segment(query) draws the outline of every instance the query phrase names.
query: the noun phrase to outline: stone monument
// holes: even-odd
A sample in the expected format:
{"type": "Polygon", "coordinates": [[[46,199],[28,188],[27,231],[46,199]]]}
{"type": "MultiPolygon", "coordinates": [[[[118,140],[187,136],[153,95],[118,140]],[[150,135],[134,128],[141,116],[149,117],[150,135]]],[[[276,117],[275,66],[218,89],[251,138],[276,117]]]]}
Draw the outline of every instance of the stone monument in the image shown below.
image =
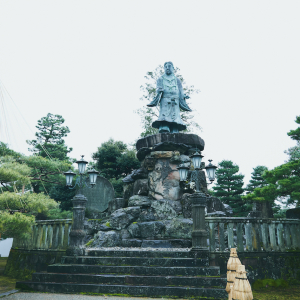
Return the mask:
{"type": "Polygon", "coordinates": [[[132,247],[191,247],[193,238],[193,248],[206,250],[205,207],[208,213],[213,213],[224,216],[229,216],[230,210],[220,203],[213,197],[208,197],[206,179],[203,162],[198,171],[201,185],[201,189],[195,192],[195,188],[180,181],[178,166],[183,165],[193,171],[193,164],[190,158],[194,153],[204,150],[205,143],[202,138],[195,134],[181,133],[186,127],[180,117],[180,110],[191,111],[185,101],[188,97],[183,92],[182,85],[179,79],[175,77],[172,63],[168,62],[164,64],[165,74],[157,80],[157,95],[148,106],[160,106],[159,118],[153,122],[152,126],[159,129],[159,133],[139,139],[136,144],[137,157],[141,163],[141,168],[134,171],[123,179],[124,185],[123,198],[114,199],[109,202],[108,217],[97,224],[87,225],[89,234],[89,247],[111,247],[115,246],[132,247]],[[193,217],[198,220],[193,226],[193,217]]]}
{"type": "MultiPolygon", "coordinates": [[[[86,208],[90,213],[94,214],[101,213],[107,210],[108,209],[109,201],[113,200],[115,196],[115,194],[114,189],[112,185],[106,178],[99,176],[98,175],[97,180],[95,186],[92,188],[88,188],[84,186],[82,190],[82,194],[88,199],[86,206],[86,208]]],[[[90,179],[86,179],[86,183],[88,184],[90,179]]]]}

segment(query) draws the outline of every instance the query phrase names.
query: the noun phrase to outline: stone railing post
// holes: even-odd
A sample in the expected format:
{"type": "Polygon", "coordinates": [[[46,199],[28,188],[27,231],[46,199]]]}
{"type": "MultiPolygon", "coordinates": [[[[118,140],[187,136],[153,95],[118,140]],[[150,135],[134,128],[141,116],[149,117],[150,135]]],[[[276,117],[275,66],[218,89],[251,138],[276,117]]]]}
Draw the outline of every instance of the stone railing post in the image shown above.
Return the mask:
{"type": "Polygon", "coordinates": [[[69,238],[70,238],[69,246],[66,252],[67,255],[82,255],[83,253],[83,241],[85,236],[84,225],[85,212],[86,206],[87,198],[80,194],[78,194],[72,199],[73,207],[73,223],[72,228],[70,232],[69,238]]]}
{"type": "Polygon", "coordinates": [[[206,195],[200,192],[193,193],[195,194],[190,195],[190,197],[192,204],[193,229],[192,234],[192,250],[190,251],[208,251],[207,238],[207,232],[205,226],[205,215],[206,199],[206,195]]]}

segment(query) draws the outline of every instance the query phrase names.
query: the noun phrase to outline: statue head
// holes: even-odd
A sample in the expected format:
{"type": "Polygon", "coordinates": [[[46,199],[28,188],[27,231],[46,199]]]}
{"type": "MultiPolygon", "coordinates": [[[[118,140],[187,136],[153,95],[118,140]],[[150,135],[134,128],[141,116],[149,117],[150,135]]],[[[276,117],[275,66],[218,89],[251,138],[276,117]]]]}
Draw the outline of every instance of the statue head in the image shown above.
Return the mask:
{"type": "Polygon", "coordinates": [[[174,67],[172,62],[165,62],[164,67],[165,72],[167,75],[171,75],[174,71],[174,67]]]}

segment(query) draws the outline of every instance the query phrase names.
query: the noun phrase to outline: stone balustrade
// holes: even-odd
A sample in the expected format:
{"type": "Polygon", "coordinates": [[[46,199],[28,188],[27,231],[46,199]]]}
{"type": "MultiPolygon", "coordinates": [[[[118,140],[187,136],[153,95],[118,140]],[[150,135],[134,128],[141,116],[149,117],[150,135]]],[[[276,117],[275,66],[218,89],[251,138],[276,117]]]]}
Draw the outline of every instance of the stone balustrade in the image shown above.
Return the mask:
{"type": "Polygon", "coordinates": [[[216,217],[206,217],[206,223],[208,223],[209,237],[209,246],[210,252],[229,252],[231,248],[237,248],[238,252],[270,251],[277,252],[284,252],[289,249],[293,249],[300,248],[300,220],[288,219],[268,219],[246,218],[216,217]]]}
{"type": "MultiPolygon", "coordinates": [[[[261,251],[284,252],[290,249],[300,248],[300,220],[288,219],[266,219],[248,218],[216,217],[206,217],[206,222],[209,233],[209,248],[210,252],[229,252],[231,248],[236,247],[239,252],[257,252],[261,251]]],[[[25,240],[14,239],[13,244],[13,248],[17,248],[31,250],[65,250],[69,244],[69,235],[72,224],[72,219],[66,219],[64,220],[52,220],[36,221],[32,231],[31,237],[25,240]]]]}
{"type": "Polygon", "coordinates": [[[29,250],[64,250],[68,247],[69,241],[69,234],[71,229],[72,223],[72,219],[60,219],[56,220],[50,220],[36,221],[32,228],[32,232],[30,237],[26,239],[13,239],[13,248],[17,248],[29,250]]]}

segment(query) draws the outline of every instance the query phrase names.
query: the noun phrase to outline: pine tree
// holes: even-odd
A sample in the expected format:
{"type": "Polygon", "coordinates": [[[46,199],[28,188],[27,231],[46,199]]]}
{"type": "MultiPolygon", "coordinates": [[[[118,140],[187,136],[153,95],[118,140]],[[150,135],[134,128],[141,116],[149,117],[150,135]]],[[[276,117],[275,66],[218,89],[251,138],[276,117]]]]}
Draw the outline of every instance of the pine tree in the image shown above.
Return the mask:
{"type": "Polygon", "coordinates": [[[246,188],[247,192],[253,192],[254,189],[260,187],[266,186],[268,184],[264,178],[262,176],[263,173],[268,170],[268,168],[264,166],[258,166],[254,168],[253,167],[253,172],[251,173],[252,175],[250,180],[249,183],[246,188]]]}
{"type": "Polygon", "coordinates": [[[219,163],[219,167],[216,171],[216,180],[217,178],[216,186],[212,188],[215,192],[215,196],[221,199],[221,201],[231,206],[233,210],[234,216],[246,216],[248,212],[247,206],[243,201],[241,197],[244,191],[243,187],[244,181],[243,183],[244,175],[240,174],[236,174],[239,172],[239,166],[235,164],[229,160],[224,160],[219,163]]]}
{"type": "MultiPolygon", "coordinates": [[[[298,160],[300,159],[300,127],[298,127],[298,128],[294,130],[290,130],[287,134],[289,136],[298,143],[297,144],[297,145],[286,150],[285,153],[289,155],[289,161],[293,161],[298,160]]],[[[300,124],[300,116],[297,116],[295,122],[298,124],[300,124]]]]}
{"type": "Polygon", "coordinates": [[[73,150],[65,145],[64,139],[70,131],[68,127],[62,125],[65,121],[62,116],[48,113],[47,116],[40,119],[36,127],[39,131],[35,133],[37,139],[26,142],[33,147],[28,150],[36,154],[36,155],[48,158],[50,154],[50,158],[55,158],[61,161],[70,159],[66,155],[73,150]]]}
{"type": "MultiPolygon", "coordinates": [[[[262,177],[267,182],[266,186],[255,188],[257,189],[242,198],[246,201],[266,201],[270,202],[274,210],[275,204],[275,200],[282,200],[288,204],[296,205],[298,208],[300,203],[300,156],[290,157],[288,162],[277,167],[272,170],[267,170],[263,173],[262,177]]],[[[288,135],[299,144],[300,140],[300,127],[296,128],[298,129],[288,131],[288,135]]],[[[297,116],[295,122],[300,125],[300,116],[297,116]]]]}

